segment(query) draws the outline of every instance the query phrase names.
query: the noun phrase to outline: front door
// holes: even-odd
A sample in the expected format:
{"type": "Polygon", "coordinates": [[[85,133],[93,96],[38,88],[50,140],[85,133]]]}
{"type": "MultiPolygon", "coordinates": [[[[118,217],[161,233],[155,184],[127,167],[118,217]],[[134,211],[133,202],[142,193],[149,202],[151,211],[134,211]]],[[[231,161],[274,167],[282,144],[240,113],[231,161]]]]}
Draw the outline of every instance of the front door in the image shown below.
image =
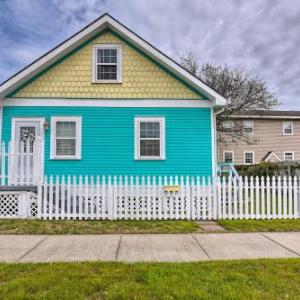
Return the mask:
{"type": "Polygon", "coordinates": [[[13,152],[11,181],[15,184],[37,184],[41,179],[43,175],[43,130],[44,120],[39,118],[20,118],[12,120],[12,147],[13,152]]]}

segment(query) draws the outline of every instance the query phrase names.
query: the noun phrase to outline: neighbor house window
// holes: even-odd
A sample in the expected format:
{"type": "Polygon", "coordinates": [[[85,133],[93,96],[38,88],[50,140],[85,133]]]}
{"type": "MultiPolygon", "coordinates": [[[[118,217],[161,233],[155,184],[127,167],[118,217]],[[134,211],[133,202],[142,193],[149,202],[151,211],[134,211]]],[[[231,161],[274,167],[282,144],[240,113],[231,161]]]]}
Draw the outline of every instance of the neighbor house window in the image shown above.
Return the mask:
{"type": "Polygon", "coordinates": [[[136,117],[135,120],[135,159],[165,159],[165,118],[161,117],[136,117]]]}
{"type": "Polygon", "coordinates": [[[98,83],[117,83],[122,82],[122,49],[121,45],[107,44],[103,44],[99,45],[93,45],[93,82],[98,83]]]}
{"type": "Polygon", "coordinates": [[[223,154],[223,159],[224,163],[233,163],[234,157],[234,152],[232,151],[224,151],[223,154]]]}
{"type": "Polygon", "coordinates": [[[233,121],[223,121],[222,123],[223,131],[226,132],[231,132],[233,129],[233,121]]]}
{"type": "Polygon", "coordinates": [[[253,164],[254,162],[254,152],[244,152],[244,164],[253,164]]]}
{"type": "Polygon", "coordinates": [[[294,152],[284,152],[284,161],[293,161],[294,159],[294,152]]]}
{"type": "Polygon", "coordinates": [[[283,134],[286,135],[293,135],[293,122],[283,122],[283,134]]]}
{"type": "Polygon", "coordinates": [[[243,124],[243,130],[245,134],[253,134],[254,132],[254,125],[253,121],[244,121],[243,124]]]}
{"type": "Polygon", "coordinates": [[[81,159],[81,117],[51,117],[51,159],[81,159]]]}

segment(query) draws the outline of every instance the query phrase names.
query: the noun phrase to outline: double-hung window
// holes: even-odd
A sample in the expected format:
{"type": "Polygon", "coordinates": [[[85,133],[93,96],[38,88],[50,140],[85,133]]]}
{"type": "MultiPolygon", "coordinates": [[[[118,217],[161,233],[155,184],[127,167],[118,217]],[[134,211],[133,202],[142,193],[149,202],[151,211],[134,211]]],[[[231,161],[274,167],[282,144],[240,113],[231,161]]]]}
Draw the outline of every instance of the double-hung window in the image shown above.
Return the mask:
{"type": "Polygon", "coordinates": [[[165,159],[165,117],[135,117],[135,159],[143,159],[148,160],[165,159]]]}
{"type": "Polygon", "coordinates": [[[81,117],[51,117],[51,159],[81,159],[81,117]]]}
{"type": "Polygon", "coordinates": [[[244,121],[243,124],[243,128],[244,134],[253,134],[254,132],[254,126],[253,121],[244,121]]]}
{"type": "Polygon", "coordinates": [[[294,159],[294,152],[284,152],[284,161],[293,161],[294,159]]]}
{"type": "Polygon", "coordinates": [[[121,45],[113,44],[99,44],[93,46],[93,68],[92,77],[94,83],[118,83],[122,82],[122,49],[121,45]]]}
{"type": "Polygon", "coordinates": [[[234,159],[234,152],[232,151],[224,151],[223,154],[223,159],[224,163],[233,163],[234,159]]]}
{"type": "Polygon", "coordinates": [[[252,151],[248,151],[250,152],[244,152],[244,164],[250,165],[248,164],[254,164],[254,152],[252,151]]]}
{"type": "Polygon", "coordinates": [[[223,121],[222,124],[223,132],[225,133],[229,133],[233,131],[233,125],[234,127],[233,121],[223,121]]]}
{"type": "Polygon", "coordinates": [[[293,122],[283,122],[283,135],[293,135],[293,122]]]}

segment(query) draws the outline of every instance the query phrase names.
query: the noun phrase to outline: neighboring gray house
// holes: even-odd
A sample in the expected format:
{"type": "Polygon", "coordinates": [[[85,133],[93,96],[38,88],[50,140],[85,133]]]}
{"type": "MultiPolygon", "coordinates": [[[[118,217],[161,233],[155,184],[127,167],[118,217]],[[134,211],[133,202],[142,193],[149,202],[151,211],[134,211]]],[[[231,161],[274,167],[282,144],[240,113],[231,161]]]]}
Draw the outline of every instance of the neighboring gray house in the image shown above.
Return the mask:
{"type": "Polygon", "coordinates": [[[227,118],[222,120],[222,125],[226,130],[230,131],[237,127],[243,130],[244,134],[248,136],[248,140],[250,144],[244,141],[233,143],[226,133],[222,133],[222,141],[218,141],[218,162],[231,162],[236,165],[247,164],[256,164],[262,161],[269,161],[274,162],[300,160],[300,111],[272,111],[253,110],[233,115],[227,118]]]}

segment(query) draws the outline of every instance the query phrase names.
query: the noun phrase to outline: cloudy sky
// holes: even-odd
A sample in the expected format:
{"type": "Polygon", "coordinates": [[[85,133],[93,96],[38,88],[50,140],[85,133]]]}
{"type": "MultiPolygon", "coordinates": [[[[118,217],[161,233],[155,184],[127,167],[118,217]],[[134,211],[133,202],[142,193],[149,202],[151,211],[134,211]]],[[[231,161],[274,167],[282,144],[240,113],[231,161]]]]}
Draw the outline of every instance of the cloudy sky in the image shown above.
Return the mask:
{"type": "Polygon", "coordinates": [[[0,83],[29,63],[105,12],[109,13],[164,52],[177,60],[178,54],[186,51],[190,51],[197,55],[201,63],[210,62],[221,65],[226,65],[247,69],[265,78],[272,90],[277,94],[281,103],[281,108],[288,109],[300,109],[300,0],[152,0],[12,0],[0,0],[0,83]]]}

